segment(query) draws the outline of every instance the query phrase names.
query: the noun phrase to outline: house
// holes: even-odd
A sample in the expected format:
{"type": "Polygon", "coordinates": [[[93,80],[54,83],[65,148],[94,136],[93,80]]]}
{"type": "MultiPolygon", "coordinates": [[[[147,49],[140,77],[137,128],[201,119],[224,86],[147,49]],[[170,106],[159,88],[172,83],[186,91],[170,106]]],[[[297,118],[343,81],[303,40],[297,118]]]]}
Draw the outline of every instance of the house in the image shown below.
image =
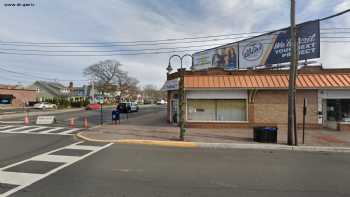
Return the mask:
{"type": "MultiPolygon", "coordinates": [[[[203,71],[186,71],[184,77],[185,103],[185,123],[187,127],[226,127],[230,128],[245,127],[252,127],[258,125],[271,125],[276,126],[283,125],[287,125],[288,97],[288,76],[289,70],[244,70],[228,71],[217,69],[210,69],[203,71]]],[[[350,131],[350,69],[324,69],[319,67],[301,69],[298,71],[296,99],[297,124],[301,125],[304,99],[307,100],[306,128],[320,128],[325,127],[333,129],[344,130],[350,131]]],[[[167,81],[164,87],[168,94],[167,103],[167,120],[171,123],[178,123],[179,116],[178,91],[178,83],[179,73],[175,72],[167,75],[167,81]]]]}
{"type": "Polygon", "coordinates": [[[37,95],[38,94],[36,90],[26,88],[14,85],[0,85],[0,108],[18,108],[27,106],[29,103],[34,102],[36,101],[37,95]]]}
{"type": "Polygon", "coordinates": [[[68,97],[70,92],[68,88],[61,84],[57,82],[40,81],[36,81],[27,88],[34,89],[38,92],[38,100],[41,101],[45,100],[46,99],[51,99],[61,97],[67,98],[68,97]]]}

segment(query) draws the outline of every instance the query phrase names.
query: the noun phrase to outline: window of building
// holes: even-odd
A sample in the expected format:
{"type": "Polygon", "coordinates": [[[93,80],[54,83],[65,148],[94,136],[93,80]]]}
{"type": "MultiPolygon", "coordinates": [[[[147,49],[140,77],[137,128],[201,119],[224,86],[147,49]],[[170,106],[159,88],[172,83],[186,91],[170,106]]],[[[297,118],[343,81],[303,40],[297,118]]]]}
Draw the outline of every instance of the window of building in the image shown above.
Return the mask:
{"type": "Polygon", "coordinates": [[[12,104],[12,102],[13,96],[11,95],[0,95],[0,104],[12,104]]]}
{"type": "Polygon", "coordinates": [[[350,99],[327,99],[327,120],[330,121],[350,121],[350,99]]]}
{"type": "Polygon", "coordinates": [[[246,100],[242,99],[226,99],[212,100],[192,99],[187,100],[187,119],[190,121],[247,121],[246,112],[246,100]]]}

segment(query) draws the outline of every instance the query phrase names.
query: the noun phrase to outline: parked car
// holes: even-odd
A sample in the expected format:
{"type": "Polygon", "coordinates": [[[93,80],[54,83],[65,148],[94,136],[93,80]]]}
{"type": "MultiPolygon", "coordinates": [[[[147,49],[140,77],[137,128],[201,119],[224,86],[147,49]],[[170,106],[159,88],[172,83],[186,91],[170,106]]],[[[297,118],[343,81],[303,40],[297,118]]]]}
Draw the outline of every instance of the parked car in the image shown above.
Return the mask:
{"type": "Polygon", "coordinates": [[[118,104],[117,108],[119,112],[123,113],[138,112],[139,110],[138,104],[134,102],[122,102],[118,104]]]}
{"type": "Polygon", "coordinates": [[[45,102],[42,102],[34,104],[33,108],[38,109],[44,109],[42,110],[47,109],[57,109],[57,105],[55,104],[53,104],[45,102]]]}
{"type": "Polygon", "coordinates": [[[85,109],[88,110],[99,110],[101,107],[101,105],[97,103],[95,103],[87,105],[85,109]]]}
{"type": "Polygon", "coordinates": [[[167,104],[167,101],[166,101],[162,99],[163,100],[157,101],[157,105],[163,105],[167,104]]]}

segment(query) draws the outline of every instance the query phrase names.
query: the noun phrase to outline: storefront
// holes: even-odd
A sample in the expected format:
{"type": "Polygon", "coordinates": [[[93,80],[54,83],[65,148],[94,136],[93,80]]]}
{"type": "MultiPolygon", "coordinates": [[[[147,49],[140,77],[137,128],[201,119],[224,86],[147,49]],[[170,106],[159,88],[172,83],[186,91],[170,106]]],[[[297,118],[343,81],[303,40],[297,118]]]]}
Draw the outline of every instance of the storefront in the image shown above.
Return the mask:
{"type": "Polygon", "coordinates": [[[27,105],[31,102],[35,102],[37,97],[37,91],[35,90],[28,89],[22,88],[12,85],[0,85],[0,109],[3,108],[15,108],[24,107],[27,105]]]}
{"type": "MultiPolygon", "coordinates": [[[[184,78],[185,98],[185,115],[186,127],[223,127],[227,128],[244,127],[251,127],[255,125],[287,125],[288,97],[288,70],[254,70],[227,71],[216,69],[204,71],[187,71],[184,78]]],[[[297,108],[297,122],[300,126],[302,122],[302,111],[304,98],[307,100],[307,107],[306,126],[310,128],[316,128],[327,127],[333,129],[337,129],[348,130],[347,126],[350,121],[350,69],[326,69],[317,68],[300,70],[297,82],[297,96],[296,100],[297,108]]],[[[178,115],[178,88],[168,89],[164,88],[168,93],[168,109],[167,118],[170,124],[177,124],[179,120],[178,115]]],[[[168,81],[173,80],[178,78],[178,73],[168,74],[168,81]]]]}
{"type": "Polygon", "coordinates": [[[322,121],[323,125],[329,128],[336,129],[340,129],[339,127],[346,125],[350,122],[350,91],[340,90],[322,90],[319,94],[320,99],[322,103],[322,108],[324,120],[322,121]]]}

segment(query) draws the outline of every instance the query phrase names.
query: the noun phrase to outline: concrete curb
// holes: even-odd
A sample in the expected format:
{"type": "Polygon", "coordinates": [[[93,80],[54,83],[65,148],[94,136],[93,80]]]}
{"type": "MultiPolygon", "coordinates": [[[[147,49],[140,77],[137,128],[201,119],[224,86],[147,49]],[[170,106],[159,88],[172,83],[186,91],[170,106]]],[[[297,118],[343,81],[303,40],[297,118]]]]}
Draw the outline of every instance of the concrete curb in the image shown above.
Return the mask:
{"type": "Polygon", "coordinates": [[[232,143],[197,143],[198,147],[203,148],[210,148],[231,149],[245,149],[266,150],[280,150],[293,151],[314,152],[335,152],[350,153],[350,148],[348,147],[337,147],[317,146],[304,146],[306,145],[298,146],[293,146],[274,144],[252,144],[232,143]]]}
{"type": "Polygon", "coordinates": [[[82,132],[76,134],[76,137],[87,141],[97,142],[106,143],[126,144],[133,144],[148,145],[152,145],[168,147],[190,148],[196,148],[198,147],[196,143],[190,142],[184,142],[168,141],[148,140],[129,139],[113,140],[102,140],[94,139],[86,137],[81,134],[82,132]]]}
{"type": "Polygon", "coordinates": [[[235,149],[258,150],[280,150],[300,152],[327,152],[346,153],[350,153],[350,147],[337,147],[315,146],[293,146],[274,144],[261,144],[245,143],[247,144],[239,143],[214,143],[192,142],[183,142],[171,141],[149,140],[130,139],[110,140],[101,140],[89,138],[82,135],[83,132],[79,132],[81,133],[76,134],[76,137],[84,140],[89,141],[105,143],[128,144],[135,144],[150,145],[171,147],[192,148],[204,148],[227,149],[235,149]]]}

